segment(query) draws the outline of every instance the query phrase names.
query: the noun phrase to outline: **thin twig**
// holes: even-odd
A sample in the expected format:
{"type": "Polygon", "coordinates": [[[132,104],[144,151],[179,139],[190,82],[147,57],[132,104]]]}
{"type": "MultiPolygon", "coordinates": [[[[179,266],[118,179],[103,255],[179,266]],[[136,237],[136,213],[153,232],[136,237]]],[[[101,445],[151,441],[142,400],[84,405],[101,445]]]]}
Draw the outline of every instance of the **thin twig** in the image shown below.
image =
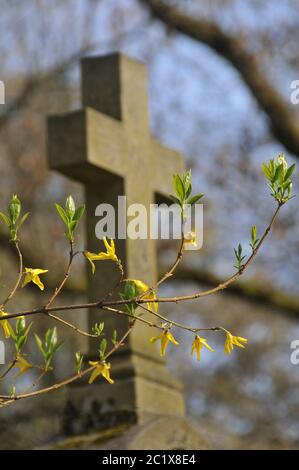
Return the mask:
{"type": "Polygon", "coordinates": [[[77,327],[77,326],[57,316],[51,313],[47,313],[47,315],[56,321],[72,329],[82,336],[85,336],[91,338],[97,338],[98,336],[98,335],[90,333],[77,327]]]}
{"type": "MultiPolygon", "coordinates": [[[[8,395],[0,395],[0,400],[7,400],[7,402],[1,403],[1,406],[5,406],[13,402],[17,401],[21,399],[30,398],[38,396],[57,390],[78,380],[85,376],[96,368],[96,366],[92,366],[79,373],[74,375],[69,378],[45,388],[35,391],[16,395],[12,397],[8,395]]],[[[105,356],[104,361],[120,347],[122,346],[124,342],[131,332],[133,328],[134,324],[132,324],[125,333],[122,337],[105,356]]]]}
{"type": "Polygon", "coordinates": [[[50,317],[56,321],[72,329],[83,336],[94,338],[98,336],[87,332],[79,328],[75,325],[55,315],[48,312],[47,309],[53,302],[59,294],[63,288],[69,277],[73,260],[76,255],[81,252],[74,252],[74,243],[71,239],[70,244],[69,260],[65,274],[61,282],[52,295],[45,306],[45,311],[46,315],[50,317]]]}
{"type": "Polygon", "coordinates": [[[48,301],[45,306],[46,310],[52,303],[61,291],[63,287],[67,281],[70,273],[72,262],[74,258],[75,255],[73,249],[74,246],[73,241],[70,241],[70,245],[69,260],[66,271],[62,280],[58,287],[56,287],[52,295],[48,301]]]}
{"type": "Polygon", "coordinates": [[[105,307],[117,307],[122,305],[135,303],[139,305],[153,303],[177,303],[183,301],[192,300],[213,294],[226,288],[240,276],[242,275],[257,254],[260,248],[270,231],[280,209],[283,204],[278,204],[269,224],[265,230],[257,246],[241,269],[231,276],[225,281],[210,289],[189,295],[174,297],[169,297],[150,299],[144,299],[146,298],[139,299],[138,297],[128,300],[119,300],[88,302],[87,303],[63,305],[59,306],[38,308],[28,311],[9,314],[5,315],[2,319],[8,319],[15,318],[18,316],[25,316],[58,311],[73,310],[77,310],[89,308],[103,309],[105,307]]]}
{"type": "Polygon", "coordinates": [[[11,363],[9,366],[0,377],[0,380],[3,380],[5,378],[15,365],[17,361],[18,358],[16,356],[15,358],[11,363]]]}
{"type": "Polygon", "coordinates": [[[19,247],[18,241],[14,241],[14,245],[17,251],[19,259],[19,271],[18,276],[16,282],[14,286],[6,298],[2,303],[0,308],[3,309],[5,306],[11,299],[14,295],[18,288],[22,278],[23,272],[23,259],[22,254],[19,247]]]}
{"type": "Polygon", "coordinates": [[[139,303],[168,302],[168,303],[175,302],[175,303],[188,300],[192,300],[211,295],[215,293],[225,289],[233,282],[239,277],[243,274],[257,254],[261,246],[271,230],[275,220],[282,205],[283,204],[279,203],[273,215],[269,224],[265,230],[258,244],[242,267],[236,273],[231,276],[225,281],[219,284],[215,287],[211,289],[193,294],[188,295],[169,298],[165,297],[166,298],[149,299],[145,299],[143,298],[137,302],[139,303]]]}

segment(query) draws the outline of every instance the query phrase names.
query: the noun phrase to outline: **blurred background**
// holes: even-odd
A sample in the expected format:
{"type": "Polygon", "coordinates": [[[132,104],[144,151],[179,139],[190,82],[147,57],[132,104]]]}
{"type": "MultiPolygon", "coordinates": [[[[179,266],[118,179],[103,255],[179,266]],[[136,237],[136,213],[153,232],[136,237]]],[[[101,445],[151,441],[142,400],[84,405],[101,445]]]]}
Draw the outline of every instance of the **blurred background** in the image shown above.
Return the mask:
{"type": "MultiPolygon", "coordinates": [[[[78,202],[85,200],[82,187],[47,169],[45,146],[45,117],[49,114],[65,112],[80,107],[80,57],[120,51],[145,62],[148,68],[151,133],[165,144],[183,153],[188,167],[192,168],[195,190],[204,193],[204,245],[200,251],[188,253],[178,276],[162,293],[182,292],[189,293],[216,283],[233,272],[234,257],[233,248],[240,242],[249,250],[250,226],[256,224],[260,234],[270,220],[274,205],[261,171],[261,164],[284,150],[290,164],[299,159],[299,105],[291,104],[291,82],[299,79],[299,1],[274,2],[269,0],[27,0],[1,0],[0,78],[6,86],[6,105],[0,105],[0,179],[1,210],[5,209],[11,193],[17,193],[31,216],[22,229],[22,246],[26,265],[48,268],[47,286],[52,287],[64,268],[61,258],[67,251],[62,225],[55,213],[54,202],[62,202],[70,192],[78,202]]],[[[221,339],[211,333],[206,337],[217,347],[214,354],[205,353],[199,365],[190,355],[189,346],[177,348],[168,355],[169,367],[184,382],[188,413],[215,448],[299,448],[299,367],[290,363],[291,341],[299,338],[299,255],[298,199],[293,199],[283,209],[273,231],[260,254],[242,280],[225,293],[196,302],[172,307],[171,316],[204,326],[223,325],[234,333],[249,339],[246,351],[237,350],[231,357],[223,356],[221,339]]],[[[9,244],[5,226],[0,224],[0,277],[2,296],[13,282],[17,271],[17,259],[9,244]]],[[[84,266],[78,262],[62,299],[75,301],[84,298],[86,285],[84,266]]],[[[58,358],[56,374],[62,378],[67,372],[66,364],[80,344],[80,337],[68,341],[58,358]]],[[[11,308],[26,308],[41,304],[43,296],[33,287],[22,291],[11,308]]],[[[170,263],[175,255],[171,248],[163,245],[160,249],[160,269],[170,263]]],[[[84,229],[78,237],[80,247],[84,247],[84,229]]],[[[29,344],[31,354],[38,354],[35,344],[29,344]]],[[[294,176],[295,194],[298,187],[298,175],[294,176]]],[[[23,411],[33,406],[24,402],[23,411]]],[[[26,386],[26,378],[20,381],[20,387],[26,386]]],[[[14,413],[12,406],[7,413],[14,413]]]]}

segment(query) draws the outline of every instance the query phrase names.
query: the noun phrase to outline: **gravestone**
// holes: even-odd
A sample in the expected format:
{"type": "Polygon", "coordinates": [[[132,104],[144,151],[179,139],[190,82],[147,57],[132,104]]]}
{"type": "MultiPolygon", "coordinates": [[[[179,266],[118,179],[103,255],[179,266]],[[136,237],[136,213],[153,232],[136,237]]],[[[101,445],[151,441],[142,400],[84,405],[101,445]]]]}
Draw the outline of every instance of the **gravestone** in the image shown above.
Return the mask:
{"type": "MultiPolygon", "coordinates": [[[[176,152],[164,147],[150,135],[149,130],[146,69],[144,65],[121,54],[114,54],[103,57],[85,58],[82,62],[82,99],[83,109],[63,115],[48,117],[48,155],[50,167],[84,184],[86,203],[86,228],[87,250],[95,252],[102,251],[104,245],[95,237],[95,209],[101,203],[112,204],[117,215],[118,196],[126,196],[128,205],[141,202],[148,209],[150,204],[164,200],[172,191],[172,177],[174,173],[182,173],[184,166],[182,157],[176,152]]],[[[204,447],[204,443],[185,419],[185,410],[181,384],[168,373],[165,363],[149,340],[153,333],[146,325],[137,322],[125,346],[111,357],[111,376],[116,380],[113,386],[100,379],[91,386],[86,383],[70,387],[68,394],[68,416],[66,422],[68,432],[84,432],[91,427],[102,429],[125,423],[135,424],[130,440],[142,448],[142,441],[153,447],[157,444],[165,447],[178,444],[181,439],[187,447],[204,447]],[[163,433],[165,443],[154,430],[157,415],[159,419],[159,429],[169,428],[168,434],[163,433]],[[166,424],[172,420],[171,430],[166,424]],[[178,437],[178,429],[185,439],[178,437]]],[[[148,239],[118,239],[116,226],[116,251],[124,266],[126,277],[142,280],[150,285],[157,280],[156,250],[155,241],[148,239]]],[[[98,300],[107,294],[116,281],[118,273],[114,263],[97,262],[95,275],[91,274],[88,262],[88,296],[90,301],[98,300]]],[[[93,310],[88,313],[90,327],[96,322],[105,321],[105,332],[109,335],[117,328],[119,338],[127,327],[127,319],[99,310],[93,310]]],[[[92,340],[87,345],[87,355],[90,360],[97,357],[98,341],[92,340]]]]}

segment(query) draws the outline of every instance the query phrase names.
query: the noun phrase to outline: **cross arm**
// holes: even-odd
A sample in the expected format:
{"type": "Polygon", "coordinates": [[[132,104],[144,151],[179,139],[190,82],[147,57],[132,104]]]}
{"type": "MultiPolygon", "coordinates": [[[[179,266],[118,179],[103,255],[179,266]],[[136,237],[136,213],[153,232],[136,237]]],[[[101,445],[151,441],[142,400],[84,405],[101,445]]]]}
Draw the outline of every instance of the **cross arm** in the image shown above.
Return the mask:
{"type": "Polygon", "coordinates": [[[59,171],[67,176],[73,177],[80,181],[89,183],[103,180],[107,181],[111,175],[123,176],[122,169],[124,158],[123,152],[125,147],[123,134],[121,126],[119,122],[90,108],[58,116],[50,116],[48,119],[48,138],[47,147],[49,163],[51,168],[59,171]]]}

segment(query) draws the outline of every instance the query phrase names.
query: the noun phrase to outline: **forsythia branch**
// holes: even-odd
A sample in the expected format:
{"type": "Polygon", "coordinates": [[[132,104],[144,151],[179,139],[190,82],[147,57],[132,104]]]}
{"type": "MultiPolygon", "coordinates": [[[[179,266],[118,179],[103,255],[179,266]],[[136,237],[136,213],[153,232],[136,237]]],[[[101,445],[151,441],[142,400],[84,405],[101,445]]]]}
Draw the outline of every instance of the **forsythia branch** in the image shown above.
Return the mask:
{"type": "Polygon", "coordinates": [[[197,299],[217,293],[225,289],[245,272],[256,256],[271,230],[282,206],[292,198],[292,182],[291,178],[295,165],[289,167],[284,156],[280,154],[277,159],[263,165],[263,170],[271,190],[271,195],[276,202],[276,208],[267,226],[259,239],[255,225],[251,229],[250,255],[247,260],[240,243],[235,251],[237,270],[230,277],[213,288],[188,295],[169,297],[157,297],[157,290],[166,281],[173,276],[183,257],[187,244],[196,244],[196,233],[185,234],[186,212],[186,204],[193,205],[202,198],[202,194],[192,195],[191,172],[174,176],[174,186],[175,196],[171,197],[181,210],[181,239],[176,259],[168,270],[150,287],[141,280],[125,279],[122,263],[116,253],[114,240],[102,239],[106,250],[96,253],[86,251],[74,251],[75,241],[75,230],[85,210],[84,205],[77,208],[71,195],[67,199],[64,208],[56,203],[57,210],[66,228],[65,234],[69,242],[69,259],[64,276],[44,306],[23,312],[11,313],[4,312],[4,307],[15,294],[24,275],[23,288],[32,281],[41,291],[45,287],[39,276],[46,274],[47,269],[31,268],[26,267],[24,272],[21,252],[19,247],[18,232],[28,213],[21,217],[21,202],[15,194],[10,201],[7,214],[0,212],[0,216],[7,226],[19,257],[19,273],[14,286],[0,307],[0,322],[7,340],[12,340],[16,351],[15,356],[10,365],[0,376],[1,381],[15,368],[20,368],[19,376],[34,368],[42,369],[40,375],[32,384],[29,390],[17,394],[12,384],[10,395],[0,395],[0,406],[7,406],[21,399],[34,397],[56,390],[90,374],[89,383],[93,383],[99,375],[111,384],[115,383],[110,374],[111,365],[107,360],[116,350],[122,346],[136,323],[140,322],[151,328],[156,328],[160,334],[151,338],[151,343],[160,342],[160,354],[164,355],[169,344],[180,345],[171,331],[177,327],[195,335],[191,347],[191,354],[195,353],[199,361],[202,349],[214,351],[205,338],[198,335],[202,332],[219,332],[225,335],[224,353],[230,354],[235,347],[244,348],[247,342],[246,338],[235,336],[222,326],[203,328],[173,320],[159,311],[159,307],[166,303],[170,304],[197,299]],[[41,366],[30,364],[23,351],[33,323],[26,327],[26,317],[42,314],[82,335],[99,342],[98,360],[88,362],[90,366],[82,370],[84,356],[79,351],[75,353],[76,374],[62,381],[38,390],[34,390],[47,372],[53,369],[53,358],[64,342],[58,339],[57,327],[48,329],[43,340],[35,333],[35,340],[45,363],[41,366]],[[96,268],[95,262],[106,260],[115,263],[119,272],[119,277],[115,285],[103,298],[93,302],[63,305],[52,305],[62,291],[69,278],[74,258],[79,254],[83,255],[90,263],[93,274],[96,268]],[[83,330],[54,313],[87,309],[97,309],[128,318],[128,330],[118,341],[115,329],[110,340],[113,347],[107,351],[108,342],[104,321],[93,326],[92,333],[83,330]],[[113,299],[112,296],[119,291],[120,299],[113,299]],[[9,322],[16,319],[15,327],[9,322]]]}

